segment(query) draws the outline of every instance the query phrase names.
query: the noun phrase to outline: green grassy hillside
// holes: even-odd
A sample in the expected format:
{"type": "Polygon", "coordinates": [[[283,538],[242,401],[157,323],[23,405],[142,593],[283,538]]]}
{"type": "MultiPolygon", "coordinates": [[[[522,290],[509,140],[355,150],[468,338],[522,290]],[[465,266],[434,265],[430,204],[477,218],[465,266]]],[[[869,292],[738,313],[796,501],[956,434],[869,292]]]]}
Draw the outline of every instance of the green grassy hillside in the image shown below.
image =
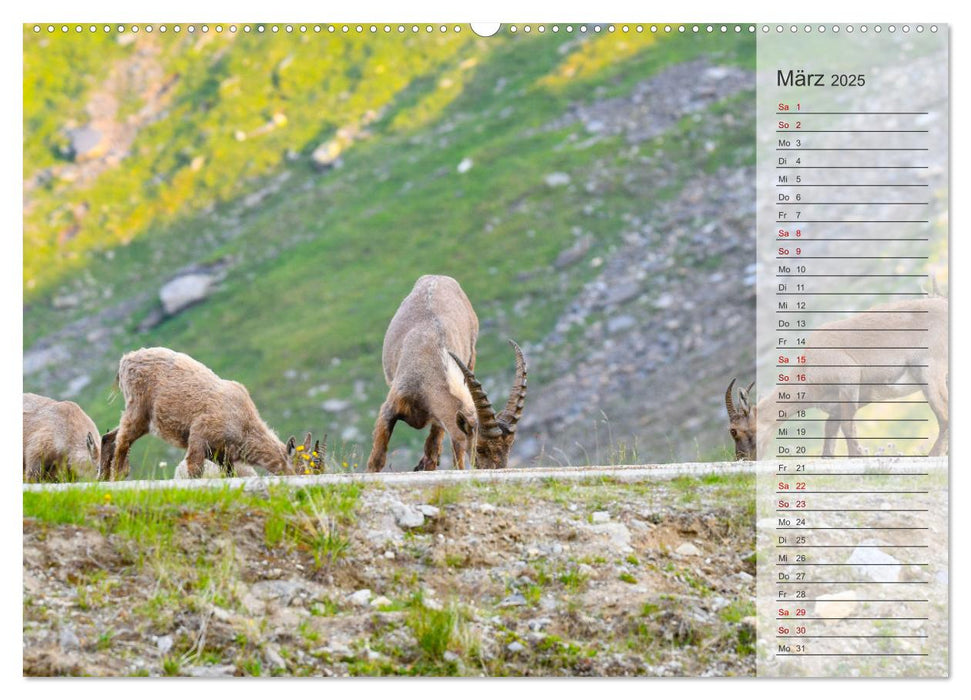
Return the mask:
{"type": "MultiPolygon", "coordinates": [[[[617,250],[633,218],[645,220],[696,176],[754,163],[748,94],[721,100],[633,148],[620,134],[591,137],[579,120],[561,119],[579,104],[625,98],[636,85],[672,66],[701,58],[718,65],[754,66],[754,39],[747,36],[555,35],[476,37],[466,28],[460,33],[405,35],[144,34],[120,43],[117,37],[25,34],[24,352],[58,346],[71,358],[25,374],[25,389],[62,397],[75,378],[76,399],[105,431],[116,424],[122,400],[108,401],[118,356],[138,346],[164,345],[189,353],[222,375],[246,383],[265,418],[282,433],[328,432],[337,465],[362,463],[369,449],[368,433],[385,391],[380,362],[382,336],[395,308],[420,274],[441,273],[459,278],[480,316],[479,370],[497,401],[512,375],[513,358],[504,339],[541,345],[575,294],[599,272],[595,260],[617,250]],[[227,273],[207,300],[146,330],[138,327],[159,309],[157,289],[183,267],[218,263],[227,273]],[[78,164],[66,156],[67,130],[92,118],[92,104],[114,139],[107,156],[78,164]],[[593,240],[581,263],[552,275],[557,257],[574,243],[579,229],[593,240]],[[328,141],[340,155],[338,167],[315,169],[311,153],[328,141]],[[563,173],[580,185],[553,187],[545,179],[549,173],[563,173]],[[602,171],[595,193],[583,190],[585,175],[602,171]],[[339,411],[322,409],[328,399],[347,402],[339,411]],[[721,126],[695,138],[708,121],[721,126]]],[[[531,356],[531,387],[551,381],[556,371],[538,349],[531,356]]],[[[132,456],[136,466],[176,454],[146,438],[132,456]]],[[[716,455],[726,441],[721,432],[702,435],[697,456],[716,455]]],[[[403,426],[391,446],[420,444],[421,436],[403,426]]],[[[681,261],[708,276],[721,259],[681,261]]]]}

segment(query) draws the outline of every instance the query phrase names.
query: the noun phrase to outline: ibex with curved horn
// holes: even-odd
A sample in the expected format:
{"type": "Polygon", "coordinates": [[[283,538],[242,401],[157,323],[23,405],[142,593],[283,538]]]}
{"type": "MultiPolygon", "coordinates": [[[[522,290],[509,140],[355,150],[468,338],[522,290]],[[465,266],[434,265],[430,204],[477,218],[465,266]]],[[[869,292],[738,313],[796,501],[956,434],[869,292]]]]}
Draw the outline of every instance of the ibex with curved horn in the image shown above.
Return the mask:
{"type": "MultiPolygon", "coordinates": [[[[949,437],[948,382],[948,301],[946,297],[929,295],[925,298],[880,305],[859,314],[823,324],[810,334],[801,364],[808,378],[802,388],[806,395],[797,408],[816,408],[825,413],[821,456],[834,456],[838,433],[843,432],[849,456],[864,454],[857,433],[857,410],[876,402],[889,403],[920,391],[937,420],[938,434],[927,454],[934,456],[947,454],[949,437]]],[[[780,403],[779,392],[774,391],[754,405],[749,394],[752,387],[738,390],[739,406],[733,400],[734,378],[726,390],[725,401],[737,459],[754,460],[759,449],[768,446],[776,431],[767,428],[756,438],[758,415],[776,425],[791,418],[792,404],[780,403]]]]}
{"type": "Polygon", "coordinates": [[[733,377],[725,393],[725,402],[730,424],[730,432],[735,444],[735,460],[751,460],[755,458],[756,450],[756,417],[755,408],[749,404],[749,394],[756,382],[752,382],[747,388],[738,387],[739,407],[736,407],[733,397],[733,392],[736,379],[733,377]]]}
{"type": "Polygon", "coordinates": [[[385,465],[389,439],[397,421],[402,420],[417,430],[432,424],[424,448],[424,453],[415,470],[434,470],[438,466],[444,434],[448,432],[452,444],[455,468],[464,470],[468,451],[474,446],[474,467],[490,469],[505,468],[526,397],[526,361],[518,345],[510,340],[516,355],[516,376],[505,408],[497,414],[474,373],[478,320],[469,300],[457,282],[452,277],[427,275],[420,278],[399,307],[390,324],[384,340],[383,357],[384,374],[390,390],[376,420],[372,452],[368,462],[368,471],[381,471],[385,465]]]}

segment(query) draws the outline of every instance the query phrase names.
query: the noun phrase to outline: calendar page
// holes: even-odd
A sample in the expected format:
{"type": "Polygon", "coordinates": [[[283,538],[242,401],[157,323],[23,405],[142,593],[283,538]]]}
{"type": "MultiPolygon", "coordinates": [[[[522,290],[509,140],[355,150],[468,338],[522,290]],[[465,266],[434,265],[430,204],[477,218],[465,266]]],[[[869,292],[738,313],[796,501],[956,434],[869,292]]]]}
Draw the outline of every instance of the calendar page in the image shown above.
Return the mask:
{"type": "Polygon", "coordinates": [[[945,23],[27,23],[23,25],[23,675],[159,677],[534,676],[942,678],[949,676],[949,26],[945,23]]]}

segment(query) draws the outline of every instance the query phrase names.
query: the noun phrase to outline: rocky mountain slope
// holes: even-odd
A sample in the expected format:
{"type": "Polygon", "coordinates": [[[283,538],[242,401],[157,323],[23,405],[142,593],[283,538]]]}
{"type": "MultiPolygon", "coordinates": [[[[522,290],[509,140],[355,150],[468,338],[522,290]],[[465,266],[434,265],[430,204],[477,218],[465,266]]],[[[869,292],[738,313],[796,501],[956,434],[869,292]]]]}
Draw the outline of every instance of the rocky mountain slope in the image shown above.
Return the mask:
{"type": "MultiPolygon", "coordinates": [[[[161,344],[185,351],[248,386],[267,421],[283,433],[329,433],[332,469],[353,468],[367,458],[372,421],[385,391],[379,360],[383,332],[398,303],[421,273],[451,274],[463,284],[480,316],[479,371],[491,396],[502,397],[514,367],[505,337],[519,340],[530,361],[530,392],[515,459],[522,464],[586,464],[721,458],[729,454],[720,398],[729,377],[753,375],[754,269],[754,40],[745,36],[498,36],[484,41],[466,33],[439,37],[151,36],[99,38],[93,47],[70,37],[25,35],[25,246],[24,390],[78,400],[104,431],[114,426],[122,406],[111,390],[117,358],[131,348],[161,344]],[[62,61],[81,67],[80,77],[57,78],[62,61]]],[[[133,455],[136,474],[170,474],[179,454],[147,437],[133,455]]],[[[423,437],[403,426],[392,441],[391,468],[410,468],[423,437]]]]}

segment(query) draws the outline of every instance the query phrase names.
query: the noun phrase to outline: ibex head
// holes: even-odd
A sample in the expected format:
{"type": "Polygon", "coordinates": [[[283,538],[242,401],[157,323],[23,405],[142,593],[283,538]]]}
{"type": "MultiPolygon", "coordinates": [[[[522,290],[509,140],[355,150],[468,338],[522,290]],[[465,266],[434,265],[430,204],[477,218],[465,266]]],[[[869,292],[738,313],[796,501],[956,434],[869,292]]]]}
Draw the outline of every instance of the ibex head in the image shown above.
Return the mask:
{"type": "Polygon", "coordinates": [[[319,474],[324,472],[326,452],[326,435],[324,436],[323,447],[317,440],[311,447],[312,439],[312,434],[308,432],[302,445],[297,445],[292,435],[286,443],[287,453],[294,473],[300,475],[319,474]]]}
{"type": "Polygon", "coordinates": [[[735,443],[735,452],[736,460],[756,460],[756,430],[757,422],[756,407],[750,403],[749,395],[754,385],[754,382],[746,388],[738,387],[738,406],[733,399],[733,392],[736,379],[734,377],[728,386],[725,396],[725,403],[730,423],[730,433],[735,443]]]}
{"type": "Polygon", "coordinates": [[[450,354],[462,372],[473,399],[477,418],[475,449],[475,467],[481,469],[497,469],[506,467],[510,450],[515,439],[517,425],[521,418],[527,389],[527,366],[521,349],[514,341],[508,340],[516,355],[516,375],[506,404],[503,410],[496,414],[481,384],[467,367],[454,353],[450,354]]]}

